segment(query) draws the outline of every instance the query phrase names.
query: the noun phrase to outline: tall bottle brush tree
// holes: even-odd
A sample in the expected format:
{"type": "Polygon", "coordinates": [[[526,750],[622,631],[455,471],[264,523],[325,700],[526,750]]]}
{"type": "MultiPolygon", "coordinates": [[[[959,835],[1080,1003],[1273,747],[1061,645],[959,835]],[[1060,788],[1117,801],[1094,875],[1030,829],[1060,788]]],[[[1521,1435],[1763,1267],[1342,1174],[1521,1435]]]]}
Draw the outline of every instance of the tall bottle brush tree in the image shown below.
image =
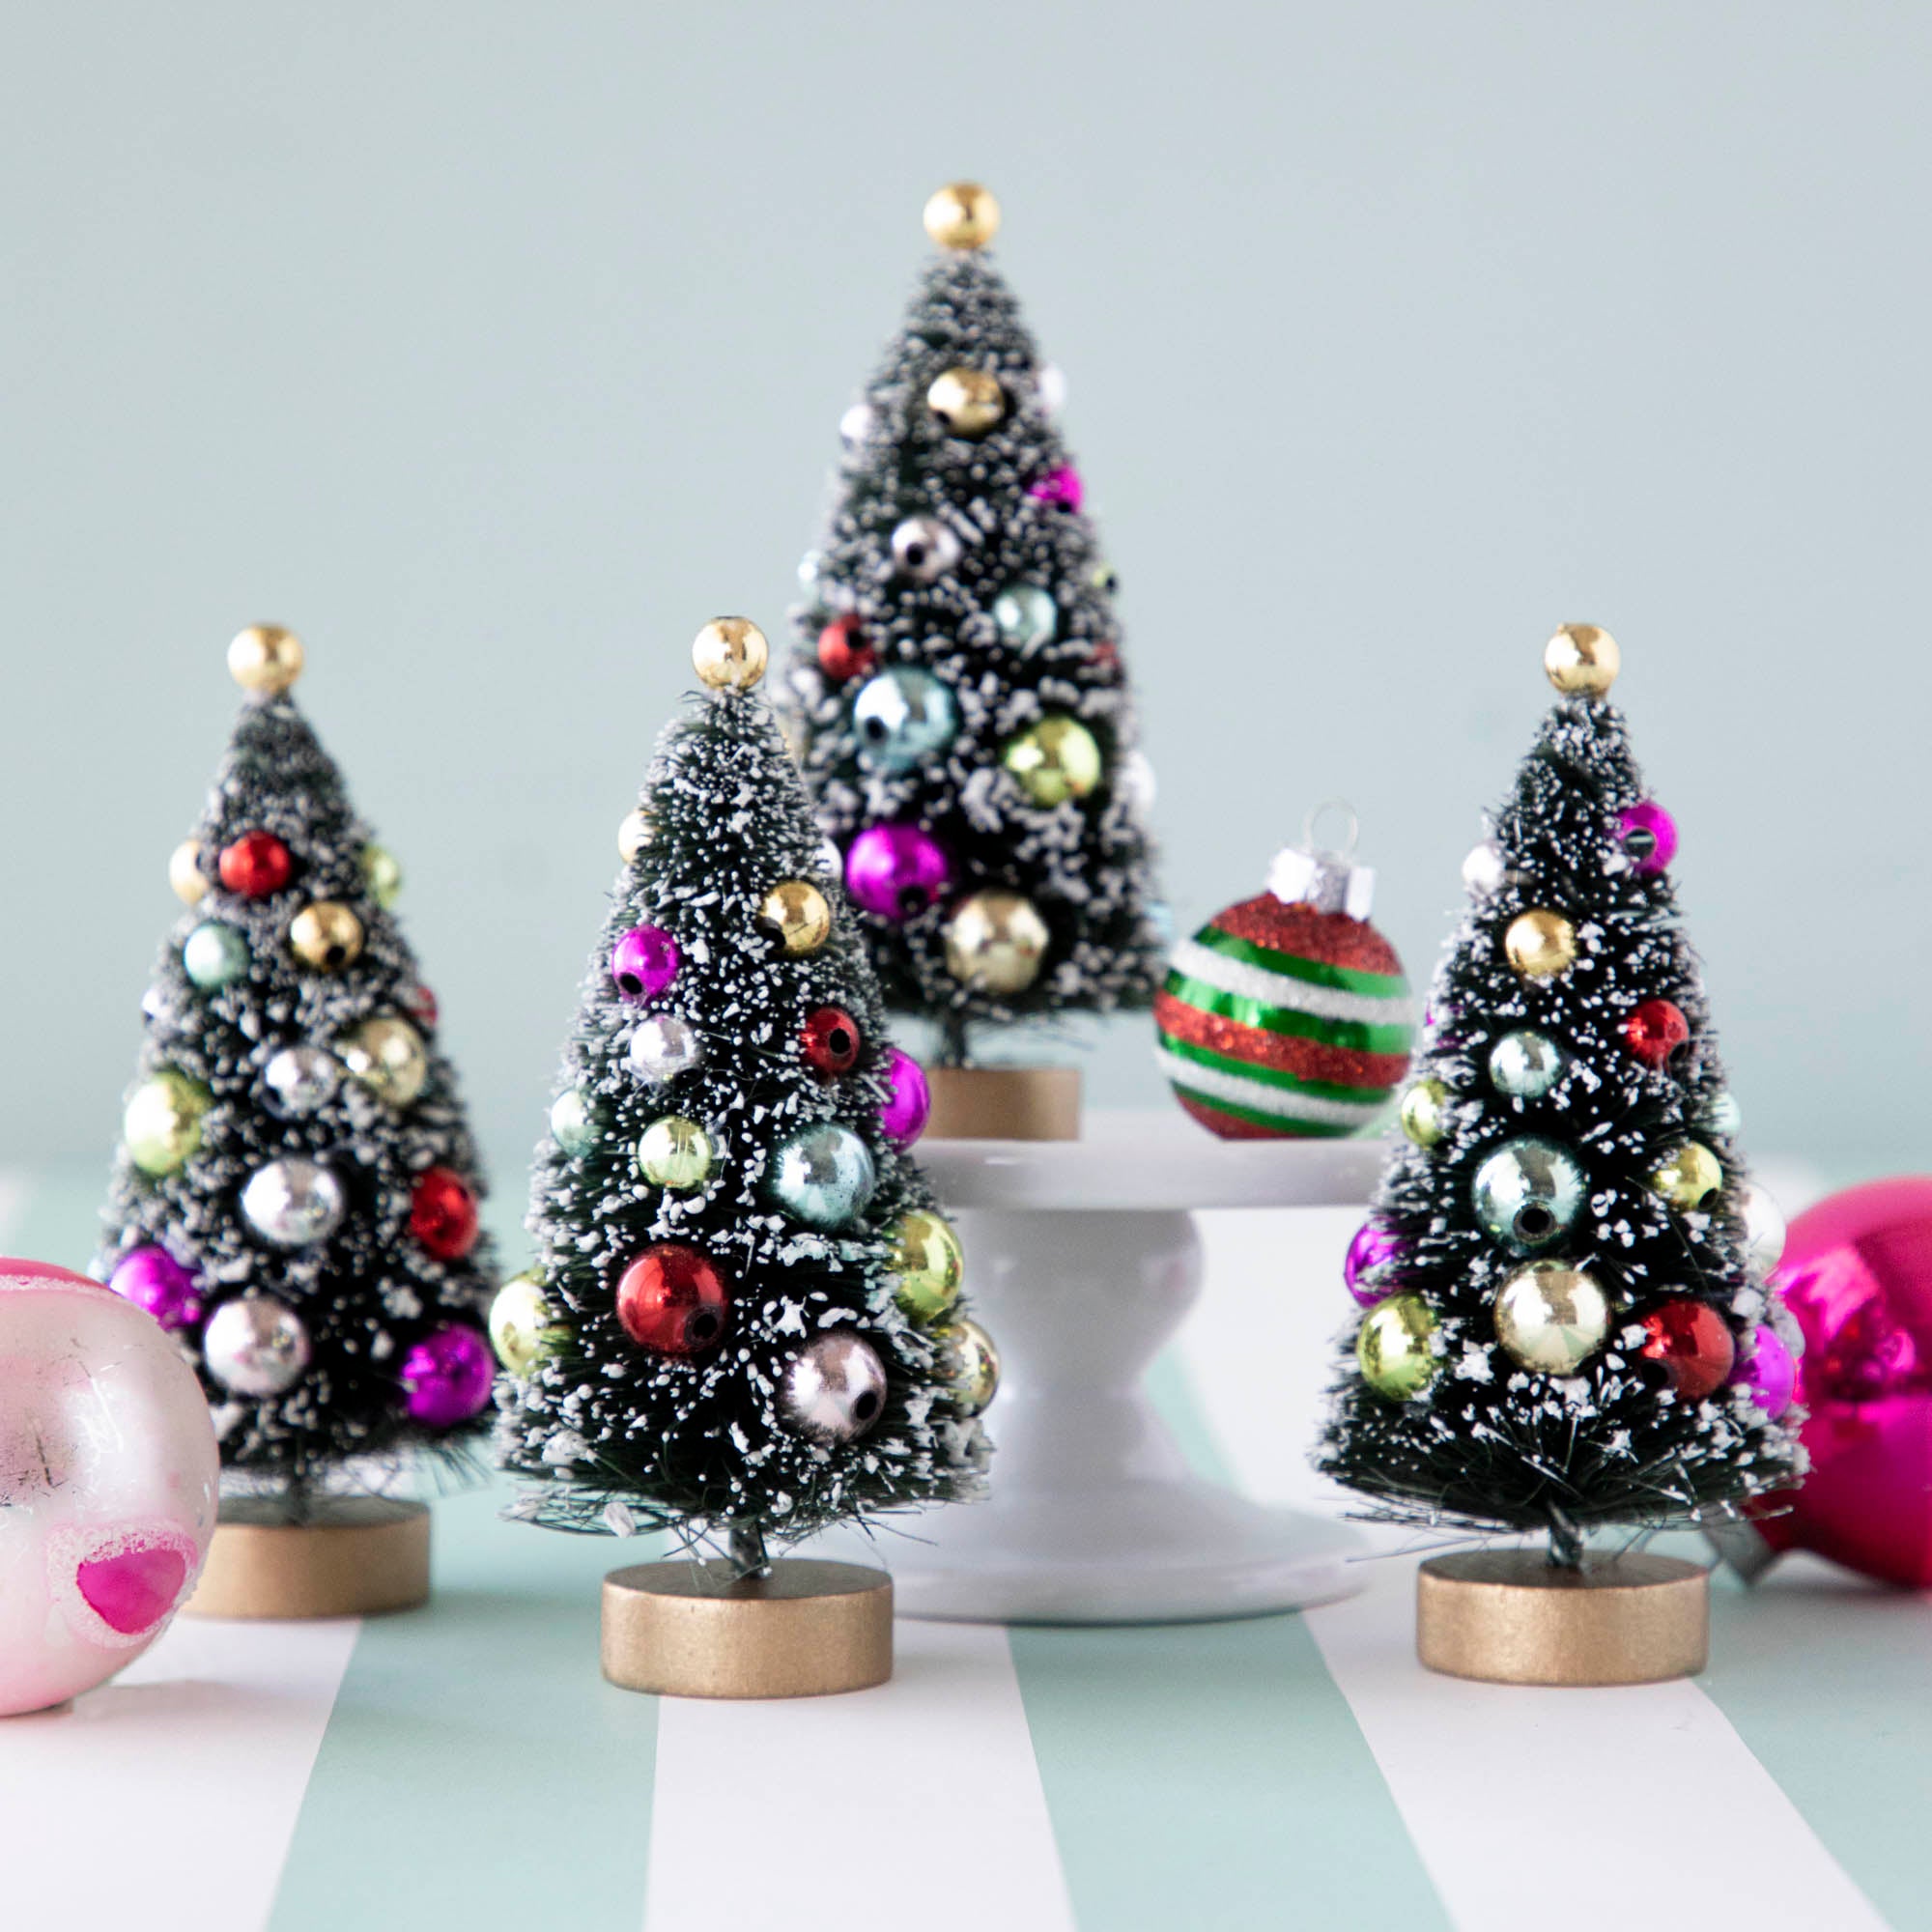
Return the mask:
{"type": "Polygon", "coordinates": [[[534,1482],[511,1511],[554,1528],[628,1532],[642,1523],[668,1528],[688,1544],[724,1547],[741,1574],[760,1570],[769,1551],[834,1523],[978,1492],[986,1448],[978,1419],[998,1374],[989,1340],[963,1316],[960,1249],[906,1149],[924,1122],[920,1068],[890,1043],[875,980],[789,755],[760,694],[766,640],[744,619],[719,619],[701,632],[695,655],[708,693],[666,732],[639,805],[619,830],[624,862],[587,975],[532,1186],[536,1268],[503,1289],[492,1323],[514,1388],[500,1437],[504,1463],[534,1482]]]}
{"type": "Polygon", "coordinates": [[[401,872],[350,806],[341,778],[289,694],[301,667],[300,643],[288,632],[259,626],[235,639],[229,667],[248,694],[196,833],[174,852],[169,878],[187,908],[165,943],[147,998],[139,1073],[128,1100],[96,1272],[146,1307],[178,1337],[213,1406],[226,1472],[300,1507],[314,1492],[372,1476],[371,1461],[420,1453],[462,1462],[483,1428],[493,1374],[482,1323],[493,1265],[479,1228],[480,1168],[449,1065],[434,1043],[437,1009],[391,912],[401,872]]]}
{"type": "Polygon", "coordinates": [[[1647,795],[1618,712],[1604,700],[1619,663],[1612,639],[1593,627],[1568,626],[1550,641],[1546,666],[1560,694],[1485,843],[1465,867],[1472,896],[1435,978],[1426,1036],[1401,1113],[1405,1134],[1348,1260],[1349,1284],[1364,1310],[1349,1340],[1320,1463],[1391,1519],[1548,1534],[1552,1560],[1574,1566],[1593,1526],[1709,1522],[1793,1480],[1802,1463],[1792,1427],[1790,1358],[1764,1277],[1776,1258],[1777,1215],[1748,1182],[1696,956],[1680,927],[1669,867],[1678,838],[1671,817],[1647,795]]]}
{"type": "Polygon", "coordinates": [[[1061,379],[1041,358],[1012,295],[984,251],[998,224],[992,196],[963,183],[933,196],[925,217],[937,253],[865,394],[840,425],[846,448],[829,526],[808,564],[802,647],[788,671],[792,733],[821,825],[844,853],[845,882],[867,931],[889,1005],[938,1023],[948,1064],[966,1059],[968,1025],[1149,1006],[1161,976],[1163,944],[1150,911],[1152,855],[1144,818],[1151,788],[1121,653],[1112,575],[1083,506],[1084,488],[1056,425],[1061,379]]]}

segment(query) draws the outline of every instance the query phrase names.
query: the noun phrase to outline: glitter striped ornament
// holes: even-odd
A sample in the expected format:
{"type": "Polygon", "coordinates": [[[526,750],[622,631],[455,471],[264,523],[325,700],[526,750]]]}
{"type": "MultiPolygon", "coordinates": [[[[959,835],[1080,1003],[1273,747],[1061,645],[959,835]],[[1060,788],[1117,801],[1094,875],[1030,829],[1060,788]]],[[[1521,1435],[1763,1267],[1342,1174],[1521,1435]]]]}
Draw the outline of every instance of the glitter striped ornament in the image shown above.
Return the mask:
{"type": "Polygon", "coordinates": [[[1177,949],[1154,1009],[1158,1061],[1185,1112],[1221,1138],[1341,1137],[1374,1126],[1406,1072],[1414,1035],[1413,1008],[1399,955],[1367,920],[1374,875],[1335,855],[1290,848],[1275,861],[1268,892],[1226,909],[1177,949]]]}

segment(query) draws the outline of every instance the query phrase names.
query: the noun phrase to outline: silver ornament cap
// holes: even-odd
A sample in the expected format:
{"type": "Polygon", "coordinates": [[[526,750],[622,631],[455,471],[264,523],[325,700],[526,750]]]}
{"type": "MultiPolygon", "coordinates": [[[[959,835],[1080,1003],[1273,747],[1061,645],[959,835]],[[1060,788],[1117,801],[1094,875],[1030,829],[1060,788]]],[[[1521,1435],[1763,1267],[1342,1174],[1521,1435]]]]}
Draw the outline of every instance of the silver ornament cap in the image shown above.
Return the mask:
{"type": "Polygon", "coordinates": [[[1267,890],[1285,904],[1307,904],[1323,913],[1340,913],[1358,921],[1367,921],[1373,908],[1375,870],[1352,864],[1359,825],[1353,810],[1341,801],[1329,801],[1311,811],[1305,825],[1303,845],[1286,847],[1276,855],[1267,877],[1267,890]],[[1347,822],[1342,848],[1334,850],[1318,843],[1317,828],[1324,813],[1339,812],[1347,822]]]}

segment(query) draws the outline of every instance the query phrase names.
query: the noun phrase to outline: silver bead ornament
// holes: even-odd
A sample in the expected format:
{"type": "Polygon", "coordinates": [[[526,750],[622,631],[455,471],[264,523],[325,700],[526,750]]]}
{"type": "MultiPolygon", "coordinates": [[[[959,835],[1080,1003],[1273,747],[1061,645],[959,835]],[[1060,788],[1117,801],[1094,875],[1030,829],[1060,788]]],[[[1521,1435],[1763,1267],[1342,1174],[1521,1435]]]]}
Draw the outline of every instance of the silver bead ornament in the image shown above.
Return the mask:
{"type": "Polygon", "coordinates": [[[1505,1034],[1492,1048],[1488,1062],[1489,1080],[1498,1093],[1511,1097],[1530,1099],[1544,1096],[1559,1082],[1563,1071],[1563,1050],[1544,1035],[1525,1029],[1505,1034]]]}
{"type": "Polygon", "coordinates": [[[1052,640],[1057,633],[1059,613],[1055,599],[1043,588],[1036,584],[1020,583],[1008,585],[996,595],[991,613],[1003,642],[1017,651],[1029,651],[1052,640]]]}
{"type": "Polygon", "coordinates": [[[856,698],[852,716],[862,764],[891,773],[909,770],[937,756],[951,744],[957,732],[957,711],[952,688],[928,671],[913,666],[895,666],[867,680],[856,698]]]}
{"type": "Polygon", "coordinates": [[[270,1162],[256,1170],[244,1186],[240,1200],[243,1218],[260,1236],[274,1246],[290,1250],[310,1246],[327,1239],[339,1227],[347,1211],[347,1200],[341,1181],[331,1170],[306,1158],[289,1157],[270,1162]]]}
{"type": "Polygon", "coordinates": [[[311,1342],[304,1324],[293,1309],[273,1296],[249,1293],[220,1304],[207,1321],[202,1339],[202,1351],[211,1376],[226,1388],[242,1396],[260,1398],[282,1394],[298,1380],[311,1360],[311,1342]]]}
{"type": "Polygon", "coordinates": [[[951,527],[936,518],[923,516],[905,519],[893,530],[891,545],[895,569],[900,578],[915,584],[930,584],[957,566],[963,551],[959,540],[951,527]]]}
{"type": "Polygon", "coordinates": [[[846,1443],[864,1435],[877,1421],[885,1406],[887,1377],[878,1353],[865,1338],[848,1330],[835,1330],[818,1336],[794,1356],[784,1375],[780,1393],[780,1409],[788,1426],[810,1440],[828,1446],[846,1443]]]}
{"type": "Polygon", "coordinates": [[[1785,1217],[1776,1203],[1760,1184],[1747,1182],[1742,1192],[1740,1203],[1744,1227],[1746,1264],[1752,1279],[1763,1279],[1776,1268],[1784,1251],[1787,1233],[1785,1217]]]}
{"type": "Polygon", "coordinates": [[[634,1028],[628,1047],[628,1060],[633,1072],[649,1082],[666,1083],[700,1065],[704,1056],[704,1042],[696,1029],[680,1014],[665,1013],[646,1015],[634,1028]]]}
{"type": "Polygon", "coordinates": [[[1477,1170],[1472,1189],[1475,1213],[1486,1231],[1512,1252],[1532,1254],[1557,1241],[1575,1225],[1586,1201],[1586,1182],[1581,1169],[1567,1149],[1541,1136],[1521,1136],[1506,1142],[1488,1156],[1477,1170]]]}
{"type": "Polygon", "coordinates": [[[868,1147],[855,1132],[835,1122],[822,1122],[798,1132],[782,1143],[774,1154],[766,1184],[773,1198],[799,1219],[816,1228],[833,1229],[847,1225],[864,1212],[876,1186],[876,1169],[868,1147]]]}
{"type": "Polygon", "coordinates": [[[1507,875],[1507,863],[1501,847],[1494,839],[1485,839],[1472,848],[1463,861],[1462,875],[1466,890],[1479,896],[1489,896],[1501,888],[1507,875]]]}
{"type": "Polygon", "coordinates": [[[266,1108],[282,1119],[311,1116],[331,1101],[339,1090],[342,1074],[340,1063],[327,1049],[306,1044],[281,1048],[269,1059],[262,1077],[262,1096],[266,1108]]]}

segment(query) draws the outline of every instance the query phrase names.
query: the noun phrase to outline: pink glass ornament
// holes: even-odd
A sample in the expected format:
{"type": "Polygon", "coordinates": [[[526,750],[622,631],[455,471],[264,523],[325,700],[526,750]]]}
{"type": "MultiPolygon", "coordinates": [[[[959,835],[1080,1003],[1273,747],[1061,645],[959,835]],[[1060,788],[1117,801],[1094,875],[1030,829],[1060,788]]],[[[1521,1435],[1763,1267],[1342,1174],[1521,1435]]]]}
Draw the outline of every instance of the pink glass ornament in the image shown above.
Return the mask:
{"type": "Polygon", "coordinates": [[[1372,1220],[1363,1225],[1351,1239],[1344,1264],[1345,1285],[1357,1303],[1365,1307],[1374,1305],[1393,1291],[1388,1280],[1372,1281],[1367,1278],[1394,1262],[1402,1250],[1400,1240],[1390,1230],[1372,1220]]]}
{"type": "Polygon", "coordinates": [[[1754,1401],[1773,1420],[1782,1415],[1790,1406],[1795,1393],[1798,1371],[1795,1357],[1768,1322],[1759,1325],[1748,1351],[1743,1356],[1733,1374],[1732,1381],[1748,1388],[1754,1401]]]}
{"type": "Polygon", "coordinates": [[[656,997],[673,982],[682,957],[675,940],[666,929],[645,923],[630,929],[613,947],[610,962],[611,977],[625,1000],[642,1000],[656,997]]]}
{"type": "Polygon", "coordinates": [[[874,825],[858,834],[848,849],[845,861],[846,891],[858,905],[878,917],[898,923],[926,910],[943,895],[950,880],[951,867],[943,848],[923,830],[910,825],[874,825]]]}
{"type": "Polygon", "coordinates": [[[106,1681],[148,1648],[192,1587],[213,1531],[218,1495],[219,1461],[206,1399],[176,1345],[134,1300],[45,1264],[0,1260],[0,1716],[49,1708],[106,1681]]]}
{"type": "Polygon", "coordinates": [[[1631,868],[1635,874],[1647,876],[1661,873],[1668,867],[1678,848],[1678,833],[1670,813],[1653,801],[1644,800],[1620,811],[1618,825],[1619,840],[1628,848],[1634,838],[1637,849],[1631,854],[1631,868]]]}
{"type": "Polygon", "coordinates": [[[928,1121],[931,1105],[928,1084],[920,1064],[899,1048],[890,1048],[887,1074],[890,1094],[880,1110],[881,1130],[901,1150],[911,1147],[921,1136],[928,1121]]]}
{"type": "Polygon", "coordinates": [[[1078,470],[1069,464],[1048,471],[1029,486],[1029,495],[1036,499],[1075,512],[1081,509],[1084,499],[1084,486],[1078,470]]]}
{"type": "Polygon", "coordinates": [[[478,1414],[490,1400],[494,1376],[494,1360],[488,1343],[479,1331],[460,1324],[448,1324],[434,1331],[408,1351],[399,1374],[410,1417],[431,1428],[448,1428],[478,1414]]]}
{"type": "Polygon", "coordinates": [[[150,1244],[129,1250],[114,1267],[108,1285],[115,1293],[141,1307],[170,1331],[190,1327],[200,1321],[203,1307],[193,1275],[161,1247],[150,1244]]]}

